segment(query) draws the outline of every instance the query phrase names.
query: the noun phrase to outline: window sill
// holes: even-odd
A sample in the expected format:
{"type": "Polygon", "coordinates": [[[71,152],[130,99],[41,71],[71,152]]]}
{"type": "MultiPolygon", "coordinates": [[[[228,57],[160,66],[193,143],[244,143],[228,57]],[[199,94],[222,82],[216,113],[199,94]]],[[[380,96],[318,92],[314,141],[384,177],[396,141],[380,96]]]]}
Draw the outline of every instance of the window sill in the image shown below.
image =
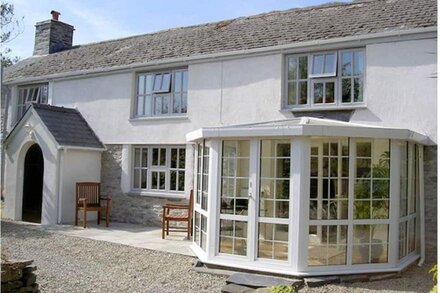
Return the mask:
{"type": "Polygon", "coordinates": [[[367,108],[367,104],[357,104],[355,105],[340,105],[320,106],[309,106],[301,107],[287,108],[283,108],[279,111],[282,112],[294,112],[292,113],[299,112],[303,112],[324,111],[331,111],[350,110],[363,109],[367,108]]]}
{"type": "Polygon", "coordinates": [[[189,119],[187,115],[175,115],[171,116],[160,116],[142,117],[133,117],[128,120],[131,122],[137,122],[148,121],[167,120],[187,120],[189,119]]]}
{"type": "Polygon", "coordinates": [[[183,192],[179,192],[159,191],[147,191],[131,190],[128,194],[128,195],[132,195],[150,197],[160,198],[179,199],[186,199],[185,193],[183,192]]]}

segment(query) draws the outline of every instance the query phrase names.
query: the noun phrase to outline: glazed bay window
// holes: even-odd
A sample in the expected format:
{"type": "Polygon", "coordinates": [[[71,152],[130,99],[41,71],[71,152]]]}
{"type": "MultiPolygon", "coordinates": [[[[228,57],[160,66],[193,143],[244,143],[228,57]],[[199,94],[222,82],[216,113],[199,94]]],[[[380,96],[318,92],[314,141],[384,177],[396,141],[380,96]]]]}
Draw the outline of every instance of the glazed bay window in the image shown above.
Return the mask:
{"type": "Polygon", "coordinates": [[[48,102],[48,84],[40,84],[36,85],[18,86],[17,113],[17,121],[22,117],[24,113],[28,106],[32,103],[47,104],[48,102]]]}
{"type": "Polygon", "coordinates": [[[365,55],[365,51],[361,49],[354,49],[302,55],[290,55],[286,57],[286,94],[285,107],[289,109],[296,108],[325,107],[341,107],[353,105],[362,105],[364,102],[364,95],[365,55]]]}
{"type": "Polygon", "coordinates": [[[137,75],[137,86],[134,117],[153,117],[164,116],[181,115],[187,113],[187,100],[188,78],[188,72],[185,68],[180,70],[173,70],[161,72],[149,73],[142,73],[137,75]]]}
{"type": "Polygon", "coordinates": [[[133,174],[132,187],[134,191],[173,192],[183,192],[185,184],[185,147],[175,146],[168,147],[160,146],[137,146],[133,148],[133,174]]]}

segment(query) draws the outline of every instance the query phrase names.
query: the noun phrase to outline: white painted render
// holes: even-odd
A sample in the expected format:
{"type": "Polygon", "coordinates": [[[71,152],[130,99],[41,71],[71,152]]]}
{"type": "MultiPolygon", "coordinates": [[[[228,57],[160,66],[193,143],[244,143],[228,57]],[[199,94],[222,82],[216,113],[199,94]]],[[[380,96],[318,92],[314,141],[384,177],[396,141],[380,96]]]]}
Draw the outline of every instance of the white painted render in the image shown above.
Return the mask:
{"type": "Polygon", "coordinates": [[[429,39],[427,40],[407,41],[403,42],[374,44],[366,46],[366,88],[365,95],[367,99],[367,108],[357,110],[353,116],[351,122],[358,122],[384,126],[406,128],[429,136],[433,142],[437,143],[437,39],[429,39]]]}
{"type": "MultiPolygon", "coordinates": [[[[186,117],[149,118],[145,119],[130,119],[134,100],[136,72],[104,75],[95,77],[85,77],[67,80],[51,81],[51,99],[53,104],[58,106],[75,107],[79,110],[104,144],[184,144],[186,133],[202,127],[229,125],[292,118],[293,114],[287,111],[282,111],[283,63],[283,54],[275,54],[222,61],[202,63],[189,65],[188,112],[186,117]]],[[[436,72],[436,39],[423,39],[419,40],[371,44],[366,46],[366,83],[365,87],[366,107],[355,110],[351,122],[391,127],[408,128],[426,135],[436,143],[436,99],[437,95],[436,80],[433,76],[436,72]]],[[[321,51],[326,48],[319,47],[315,49],[321,51]]]]}
{"type": "MultiPolygon", "coordinates": [[[[75,202],[76,192],[75,190],[77,182],[100,182],[101,172],[101,152],[97,151],[88,151],[67,149],[61,151],[63,157],[62,160],[62,179],[61,177],[62,188],[60,194],[61,202],[60,219],[59,223],[65,224],[66,223],[73,223],[75,219],[75,202]]],[[[87,218],[91,220],[96,218],[96,212],[89,212],[87,218]]],[[[79,213],[81,217],[81,219],[83,214],[79,213]]]]}
{"type": "Polygon", "coordinates": [[[41,225],[51,225],[74,222],[74,210],[75,182],[82,181],[100,181],[101,167],[101,150],[73,150],[66,147],[60,147],[54,138],[32,108],[20,122],[20,124],[6,141],[5,148],[5,217],[15,220],[21,220],[22,214],[24,162],[27,151],[36,142],[41,148],[44,159],[43,195],[41,225]]]}

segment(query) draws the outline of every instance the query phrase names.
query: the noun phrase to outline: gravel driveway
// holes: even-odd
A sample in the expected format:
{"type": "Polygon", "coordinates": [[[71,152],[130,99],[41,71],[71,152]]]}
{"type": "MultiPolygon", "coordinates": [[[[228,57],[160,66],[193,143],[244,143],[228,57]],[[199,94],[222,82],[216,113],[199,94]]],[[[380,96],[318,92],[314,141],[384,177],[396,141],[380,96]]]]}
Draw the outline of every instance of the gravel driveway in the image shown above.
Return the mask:
{"type": "MultiPolygon", "coordinates": [[[[37,273],[37,280],[42,292],[220,292],[220,288],[225,284],[226,277],[215,276],[193,272],[192,268],[195,258],[105,242],[62,235],[58,233],[43,231],[37,228],[2,220],[1,227],[1,236],[2,252],[8,258],[33,259],[38,268],[37,273]]],[[[425,265],[421,268],[412,265],[408,271],[404,272],[402,278],[377,282],[331,285],[313,289],[303,288],[299,292],[429,292],[433,283],[428,272],[430,265],[425,265]]]]}

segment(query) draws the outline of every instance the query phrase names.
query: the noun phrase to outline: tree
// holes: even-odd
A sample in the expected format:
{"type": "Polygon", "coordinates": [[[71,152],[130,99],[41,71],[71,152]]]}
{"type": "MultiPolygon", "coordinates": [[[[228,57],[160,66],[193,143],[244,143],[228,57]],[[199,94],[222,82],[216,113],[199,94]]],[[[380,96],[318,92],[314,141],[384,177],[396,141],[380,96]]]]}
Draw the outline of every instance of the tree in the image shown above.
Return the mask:
{"type": "Polygon", "coordinates": [[[5,67],[9,66],[19,61],[20,57],[11,57],[7,55],[11,53],[11,49],[4,45],[15,39],[19,35],[23,32],[23,28],[22,23],[24,17],[17,19],[14,13],[14,5],[3,2],[0,7],[1,19],[1,24],[0,43],[2,48],[1,51],[1,65],[5,67]]]}

